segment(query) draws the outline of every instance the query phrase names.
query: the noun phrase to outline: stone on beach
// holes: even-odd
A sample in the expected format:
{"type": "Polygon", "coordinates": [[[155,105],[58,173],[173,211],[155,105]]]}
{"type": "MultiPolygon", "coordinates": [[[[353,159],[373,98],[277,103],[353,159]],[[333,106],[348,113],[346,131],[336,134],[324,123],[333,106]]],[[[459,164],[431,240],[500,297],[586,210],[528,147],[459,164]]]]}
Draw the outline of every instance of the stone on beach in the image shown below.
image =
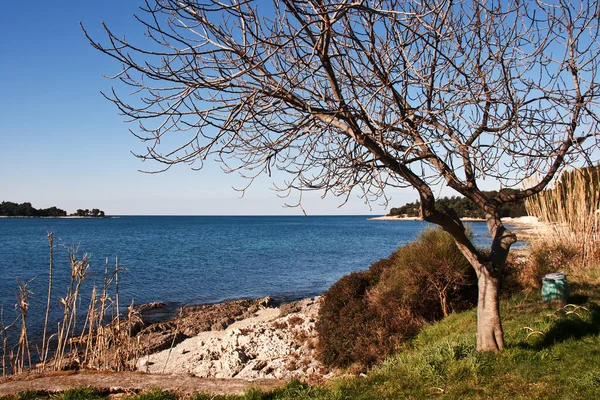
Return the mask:
{"type": "Polygon", "coordinates": [[[327,370],[315,357],[316,332],[314,327],[321,299],[318,297],[314,299],[306,299],[284,307],[284,312],[266,305],[257,310],[255,315],[232,324],[223,331],[209,331],[201,332],[196,336],[185,340],[171,350],[167,349],[144,358],[137,364],[140,370],[150,372],[186,373],[205,378],[234,378],[251,379],[274,378],[282,379],[299,378],[309,378],[313,375],[320,375],[327,370]]]}

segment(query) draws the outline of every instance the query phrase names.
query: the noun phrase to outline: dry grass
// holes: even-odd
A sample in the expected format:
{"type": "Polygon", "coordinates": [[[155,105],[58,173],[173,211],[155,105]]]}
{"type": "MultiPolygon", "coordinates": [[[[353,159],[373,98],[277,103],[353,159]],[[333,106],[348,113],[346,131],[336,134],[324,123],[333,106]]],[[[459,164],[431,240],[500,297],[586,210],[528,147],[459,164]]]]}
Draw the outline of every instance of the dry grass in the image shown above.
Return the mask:
{"type": "Polygon", "coordinates": [[[27,333],[27,317],[29,309],[29,297],[32,293],[27,287],[30,282],[21,282],[17,281],[17,283],[19,290],[17,297],[18,302],[17,305],[21,323],[19,340],[17,345],[16,354],[11,354],[11,364],[13,369],[18,373],[24,372],[25,368],[25,361],[28,361],[27,365],[31,365],[31,355],[27,333]]]}
{"type": "Polygon", "coordinates": [[[17,317],[11,324],[5,324],[3,310],[0,310],[0,333],[2,368],[2,376],[30,371],[35,372],[48,372],[74,368],[105,369],[117,371],[134,370],[138,359],[147,353],[146,346],[139,343],[135,335],[142,326],[142,321],[133,304],[129,306],[125,315],[121,315],[119,307],[119,272],[123,270],[116,259],[114,268],[109,267],[108,259],[105,266],[103,286],[101,290],[94,286],[91,290],[90,301],[83,315],[79,307],[81,303],[83,285],[90,275],[90,260],[87,254],[79,257],[75,248],[69,248],[70,283],[64,297],[59,297],[62,317],[54,332],[50,332],[48,316],[51,314],[52,282],[54,271],[53,253],[54,249],[52,232],[48,236],[50,248],[48,290],[41,346],[38,352],[39,363],[33,363],[28,338],[27,318],[29,311],[29,297],[31,293],[27,288],[27,283],[18,282],[17,317]],[[18,331],[18,340],[15,346],[11,346],[11,335],[12,331],[18,331]]]}
{"type": "Polygon", "coordinates": [[[531,215],[536,216],[539,220],[548,224],[548,230],[532,238],[532,251],[565,248],[577,255],[566,265],[556,266],[570,269],[574,272],[583,273],[596,268],[600,257],[600,187],[599,183],[600,167],[575,170],[563,173],[559,181],[554,188],[542,192],[526,200],[527,211],[531,215]]]}

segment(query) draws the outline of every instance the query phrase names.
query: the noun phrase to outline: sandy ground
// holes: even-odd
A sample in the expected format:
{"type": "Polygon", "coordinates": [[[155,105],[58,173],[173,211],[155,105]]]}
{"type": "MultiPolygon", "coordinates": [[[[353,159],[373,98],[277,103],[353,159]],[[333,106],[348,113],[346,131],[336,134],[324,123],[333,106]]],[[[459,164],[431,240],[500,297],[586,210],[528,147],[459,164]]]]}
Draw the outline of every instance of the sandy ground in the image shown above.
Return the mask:
{"type": "Polygon", "coordinates": [[[178,374],[148,374],[137,372],[76,372],[71,371],[67,372],[44,375],[29,376],[25,379],[14,378],[10,380],[0,381],[0,396],[14,395],[26,391],[41,391],[49,393],[55,393],[78,387],[93,387],[99,390],[111,393],[132,393],[142,391],[147,391],[157,388],[182,395],[190,395],[196,393],[209,393],[213,395],[234,395],[241,394],[252,388],[259,388],[265,390],[272,390],[285,384],[283,380],[257,380],[251,381],[239,379],[208,379],[178,374]]]}
{"type": "MultiPolygon", "coordinates": [[[[520,227],[535,228],[542,227],[545,225],[538,221],[537,217],[529,216],[525,216],[521,217],[512,218],[506,217],[501,219],[506,225],[510,225],[520,227]]],[[[384,216],[369,218],[369,220],[396,221],[416,221],[423,220],[419,217],[406,217],[388,216],[384,216]]],[[[479,221],[484,222],[484,219],[474,218],[470,218],[462,218],[461,221],[466,222],[472,222],[479,221]]]]}
{"type": "Polygon", "coordinates": [[[545,224],[539,221],[537,217],[531,216],[522,216],[524,217],[508,218],[510,217],[502,218],[502,220],[505,224],[519,227],[536,228],[541,228],[545,226],[545,224]]]}
{"type": "Polygon", "coordinates": [[[368,220],[372,220],[391,221],[416,221],[423,220],[419,217],[403,217],[391,216],[385,215],[387,216],[384,216],[368,218],[368,220]]]}
{"type": "MultiPolygon", "coordinates": [[[[515,232],[519,241],[529,242],[537,236],[546,234],[550,228],[547,224],[540,222],[537,217],[528,216],[527,216],[513,218],[507,217],[501,219],[507,227],[515,232]]],[[[370,218],[368,220],[395,221],[410,221],[421,220],[421,217],[407,217],[385,216],[370,218]]],[[[462,218],[462,222],[470,222],[479,221],[483,222],[486,220],[473,218],[462,218]]]]}
{"type": "MultiPolygon", "coordinates": [[[[412,217],[404,216],[406,217],[391,216],[385,215],[387,216],[384,216],[369,218],[369,220],[373,220],[394,221],[420,221],[423,219],[420,217],[412,217]]],[[[485,221],[484,219],[476,218],[465,217],[460,220],[464,222],[485,221]]]]}

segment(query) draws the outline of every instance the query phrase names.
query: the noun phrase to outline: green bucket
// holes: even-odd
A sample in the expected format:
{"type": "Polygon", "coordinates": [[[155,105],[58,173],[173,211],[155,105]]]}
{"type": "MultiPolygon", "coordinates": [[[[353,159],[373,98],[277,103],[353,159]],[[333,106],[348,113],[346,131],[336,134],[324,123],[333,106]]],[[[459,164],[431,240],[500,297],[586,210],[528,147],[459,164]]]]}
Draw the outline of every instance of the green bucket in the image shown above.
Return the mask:
{"type": "Polygon", "coordinates": [[[566,302],[568,298],[568,284],[566,274],[562,273],[554,273],[546,275],[542,278],[542,297],[544,301],[559,300],[566,302]]]}

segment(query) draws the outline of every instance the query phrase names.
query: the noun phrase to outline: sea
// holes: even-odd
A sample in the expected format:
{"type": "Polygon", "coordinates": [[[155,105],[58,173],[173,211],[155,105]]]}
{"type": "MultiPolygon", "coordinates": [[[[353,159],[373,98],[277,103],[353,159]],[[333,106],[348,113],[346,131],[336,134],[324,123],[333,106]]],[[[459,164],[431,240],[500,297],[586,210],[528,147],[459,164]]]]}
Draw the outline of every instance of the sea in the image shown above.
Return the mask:
{"type": "MultiPolygon", "coordinates": [[[[47,299],[49,264],[48,234],[52,232],[54,237],[53,284],[51,326],[56,326],[61,314],[60,298],[66,295],[70,280],[69,252],[75,252],[79,258],[87,254],[90,261],[90,269],[82,289],[80,309],[87,309],[91,288],[95,285],[100,291],[103,285],[106,265],[112,272],[117,264],[122,269],[119,274],[119,295],[121,308],[133,303],[163,302],[172,307],[187,304],[203,304],[235,299],[270,297],[285,300],[291,300],[320,295],[341,277],[354,271],[365,270],[376,260],[387,257],[398,247],[410,242],[430,224],[422,221],[393,221],[371,220],[366,216],[120,216],[94,219],[26,218],[0,219],[0,325],[6,326],[16,318],[18,283],[27,283],[29,333],[35,337],[41,329],[47,299]]],[[[484,222],[471,222],[477,244],[486,245],[490,241],[484,222]]]]}

